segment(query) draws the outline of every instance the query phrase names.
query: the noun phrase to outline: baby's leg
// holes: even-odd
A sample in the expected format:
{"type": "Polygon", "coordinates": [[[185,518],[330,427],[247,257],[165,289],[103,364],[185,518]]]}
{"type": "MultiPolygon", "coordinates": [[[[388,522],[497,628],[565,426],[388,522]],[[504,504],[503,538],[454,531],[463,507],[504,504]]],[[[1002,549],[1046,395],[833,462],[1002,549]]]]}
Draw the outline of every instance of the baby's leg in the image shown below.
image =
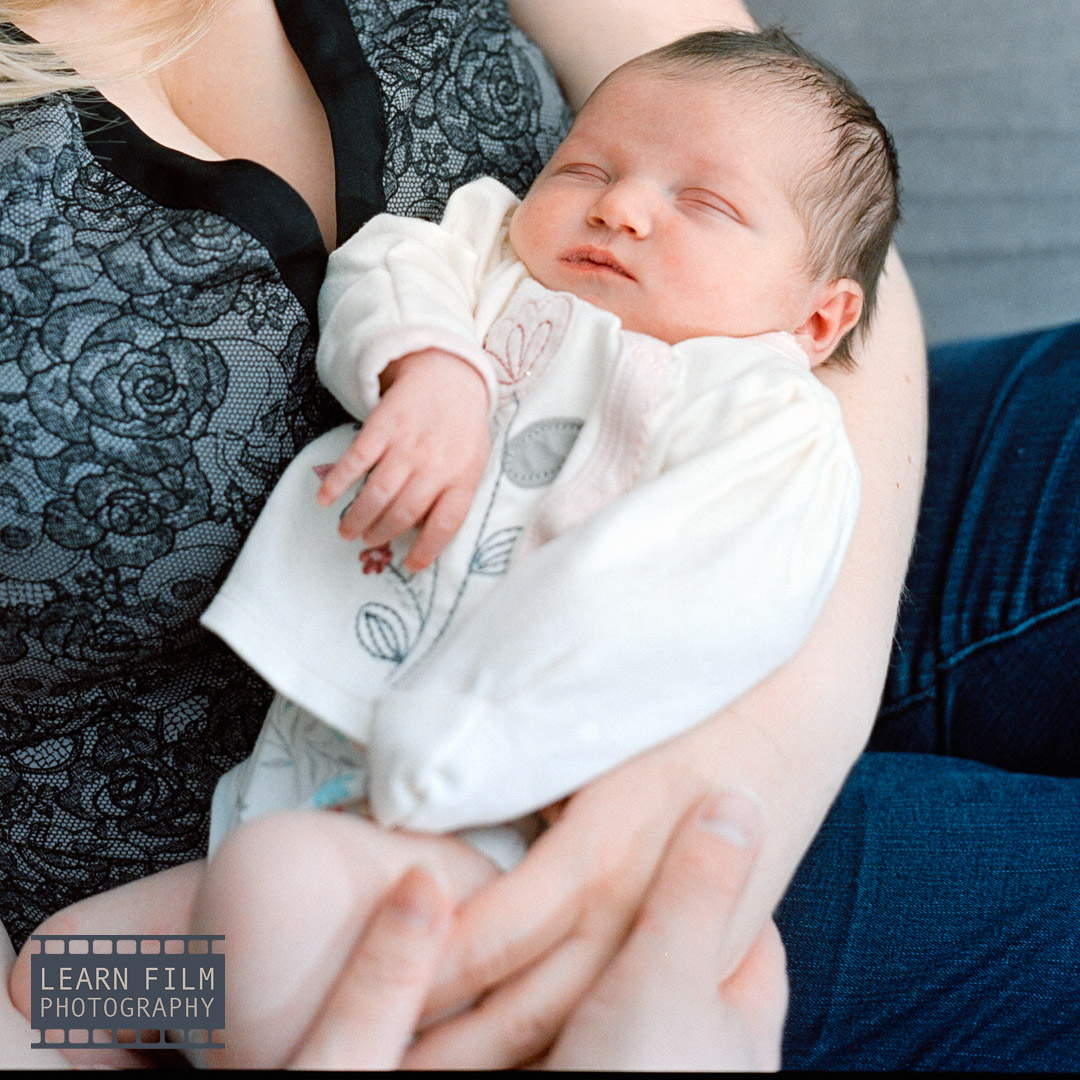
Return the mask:
{"type": "Polygon", "coordinates": [[[206,1052],[206,1063],[221,1067],[277,1067],[287,1063],[314,1017],[377,900],[411,867],[420,866],[432,874],[456,903],[496,875],[494,866],[457,839],[386,830],[354,815],[321,811],[291,811],[253,819],[228,836],[215,856],[194,904],[192,932],[226,934],[226,1050],[206,1052]]]}
{"type": "MultiPolygon", "coordinates": [[[[206,860],[198,860],[160,872],[77,902],[47,918],[34,932],[48,934],[120,934],[183,934],[188,932],[193,901],[206,869],[206,860]]],[[[63,1054],[73,1065],[83,1068],[130,1068],[135,1060],[128,1052],[110,1049],[79,1050],[65,1049],[63,1054]]],[[[27,941],[16,959],[11,975],[10,990],[13,1003],[29,1018],[31,1005],[30,960],[32,942],[27,941]]]]}

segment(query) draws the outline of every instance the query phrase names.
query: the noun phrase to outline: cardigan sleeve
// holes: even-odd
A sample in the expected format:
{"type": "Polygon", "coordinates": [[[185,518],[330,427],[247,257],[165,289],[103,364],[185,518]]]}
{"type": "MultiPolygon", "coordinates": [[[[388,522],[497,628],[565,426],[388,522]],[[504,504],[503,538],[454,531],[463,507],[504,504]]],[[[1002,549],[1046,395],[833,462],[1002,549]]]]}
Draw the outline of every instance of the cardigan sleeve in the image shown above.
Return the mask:
{"type": "Polygon", "coordinates": [[[379,376],[390,363],[410,353],[436,347],[457,356],[474,367],[486,383],[492,409],[497,401],[497,386],[489,356],[484,351],[476,314],[485,282],[505,280],[497,269],[514,264],[506,237],[508,221],[519,200],[499,182],[487,177],[461,187],[450,199],[441,224],[388,214],[377,215],[331,256],[319,303],[321,336],[317,357],[318,376],[353,416],[364,420],[379,399],[379,376]]]}
{"type": "Polygon", "coordinates": [[[835,580],[856,516],[860,480],[835,399],[810,373],[763,345],[735,377],[706,386],[692,376],[722,361],[692,355],[708,347],[704,339],[675,347],[689,354],[678,402],[668,405],[649,446],[651,478],[511,566],[505,578],[459,626],[453,638],[374,704],[370,743],[373,811],[384,824],[439,831],[508,820],[558,799],[615,765],[691,727],[744,692],[793,655],[807,635],[835,580]]]}

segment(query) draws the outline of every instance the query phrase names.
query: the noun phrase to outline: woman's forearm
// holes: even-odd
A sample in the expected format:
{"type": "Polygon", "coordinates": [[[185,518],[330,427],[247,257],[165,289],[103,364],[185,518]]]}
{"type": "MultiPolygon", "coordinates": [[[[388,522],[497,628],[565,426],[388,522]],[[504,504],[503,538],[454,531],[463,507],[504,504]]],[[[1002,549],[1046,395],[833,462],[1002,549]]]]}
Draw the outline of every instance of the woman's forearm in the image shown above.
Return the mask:
{"type": "Polygon", "coordinates": [[[691,761],[693,771],[683,782],[749,789],[763,801],[766,841],[732,925],[732,960],[741,954],[775,906],[870,733],[887,670],[897,608],[917,519],[926,437],[926,381],[925,348],[915,299],[898,257],[891,255],[871,336],[857,353],[858,369],[853,373],[827,370],[822,377],[841,400],[847,429],[863,473],[863,496],[856,529],[837,584],[806,644],[786,665],[690,735],[670,744],[672,778],[691,761]]]}
{"type": "Polygon", "coordinates": [[[754,22],[740,0],[563,0],[508,0],[513,21],[529,34],[542,48],[557,73],[568,101],[577,110],[603,77],[626,60],[686,34],[709,28],[732,26],[754,29],[754,22]]]}

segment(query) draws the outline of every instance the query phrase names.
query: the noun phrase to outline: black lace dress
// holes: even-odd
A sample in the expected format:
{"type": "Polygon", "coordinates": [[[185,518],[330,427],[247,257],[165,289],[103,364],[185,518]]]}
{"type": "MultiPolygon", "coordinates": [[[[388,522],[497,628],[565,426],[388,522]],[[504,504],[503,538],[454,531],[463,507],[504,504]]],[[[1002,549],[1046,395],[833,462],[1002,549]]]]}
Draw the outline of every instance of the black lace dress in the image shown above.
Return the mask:
{"type": "MultiPolygon", "coordinates": [[[[97,94],[76,102],[59,95],[0,111],[0,918],[17,946],[42,918],[74,900],[198,856],[204,851],[210,794],[219,775],[248,753],[270,697],[268,689],[197,622],[280,473],[301,446],[341,417],[313,381],[314,311],[326,255],[314,217],[298,194],[268,170],[246,161],[201,162],[153,143],[97,94]]],[[[277,0],[282,22],[328,113],[337,161],[337,212],[342,240],[381,208],[435,218],[452,188],[482,174],[494,174],[521,194],[564,132],[569,116],[538,50],[510,25],[503,0],[277,0]]]]}

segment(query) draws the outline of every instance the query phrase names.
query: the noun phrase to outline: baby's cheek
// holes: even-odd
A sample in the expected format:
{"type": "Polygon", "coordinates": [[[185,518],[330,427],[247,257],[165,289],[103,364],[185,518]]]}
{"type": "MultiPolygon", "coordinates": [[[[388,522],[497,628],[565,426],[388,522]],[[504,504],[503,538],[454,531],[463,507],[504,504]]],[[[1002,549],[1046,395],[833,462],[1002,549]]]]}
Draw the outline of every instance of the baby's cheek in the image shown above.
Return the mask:
{"type": "Polygon", "coordinates": [[[510,223],[509,240],[514,253],[534,277],[543,284],[545,257],[554,247],[554,231],[551,225],[552,217],[536,202],[527,197],[515,214],[510,223]]]}

